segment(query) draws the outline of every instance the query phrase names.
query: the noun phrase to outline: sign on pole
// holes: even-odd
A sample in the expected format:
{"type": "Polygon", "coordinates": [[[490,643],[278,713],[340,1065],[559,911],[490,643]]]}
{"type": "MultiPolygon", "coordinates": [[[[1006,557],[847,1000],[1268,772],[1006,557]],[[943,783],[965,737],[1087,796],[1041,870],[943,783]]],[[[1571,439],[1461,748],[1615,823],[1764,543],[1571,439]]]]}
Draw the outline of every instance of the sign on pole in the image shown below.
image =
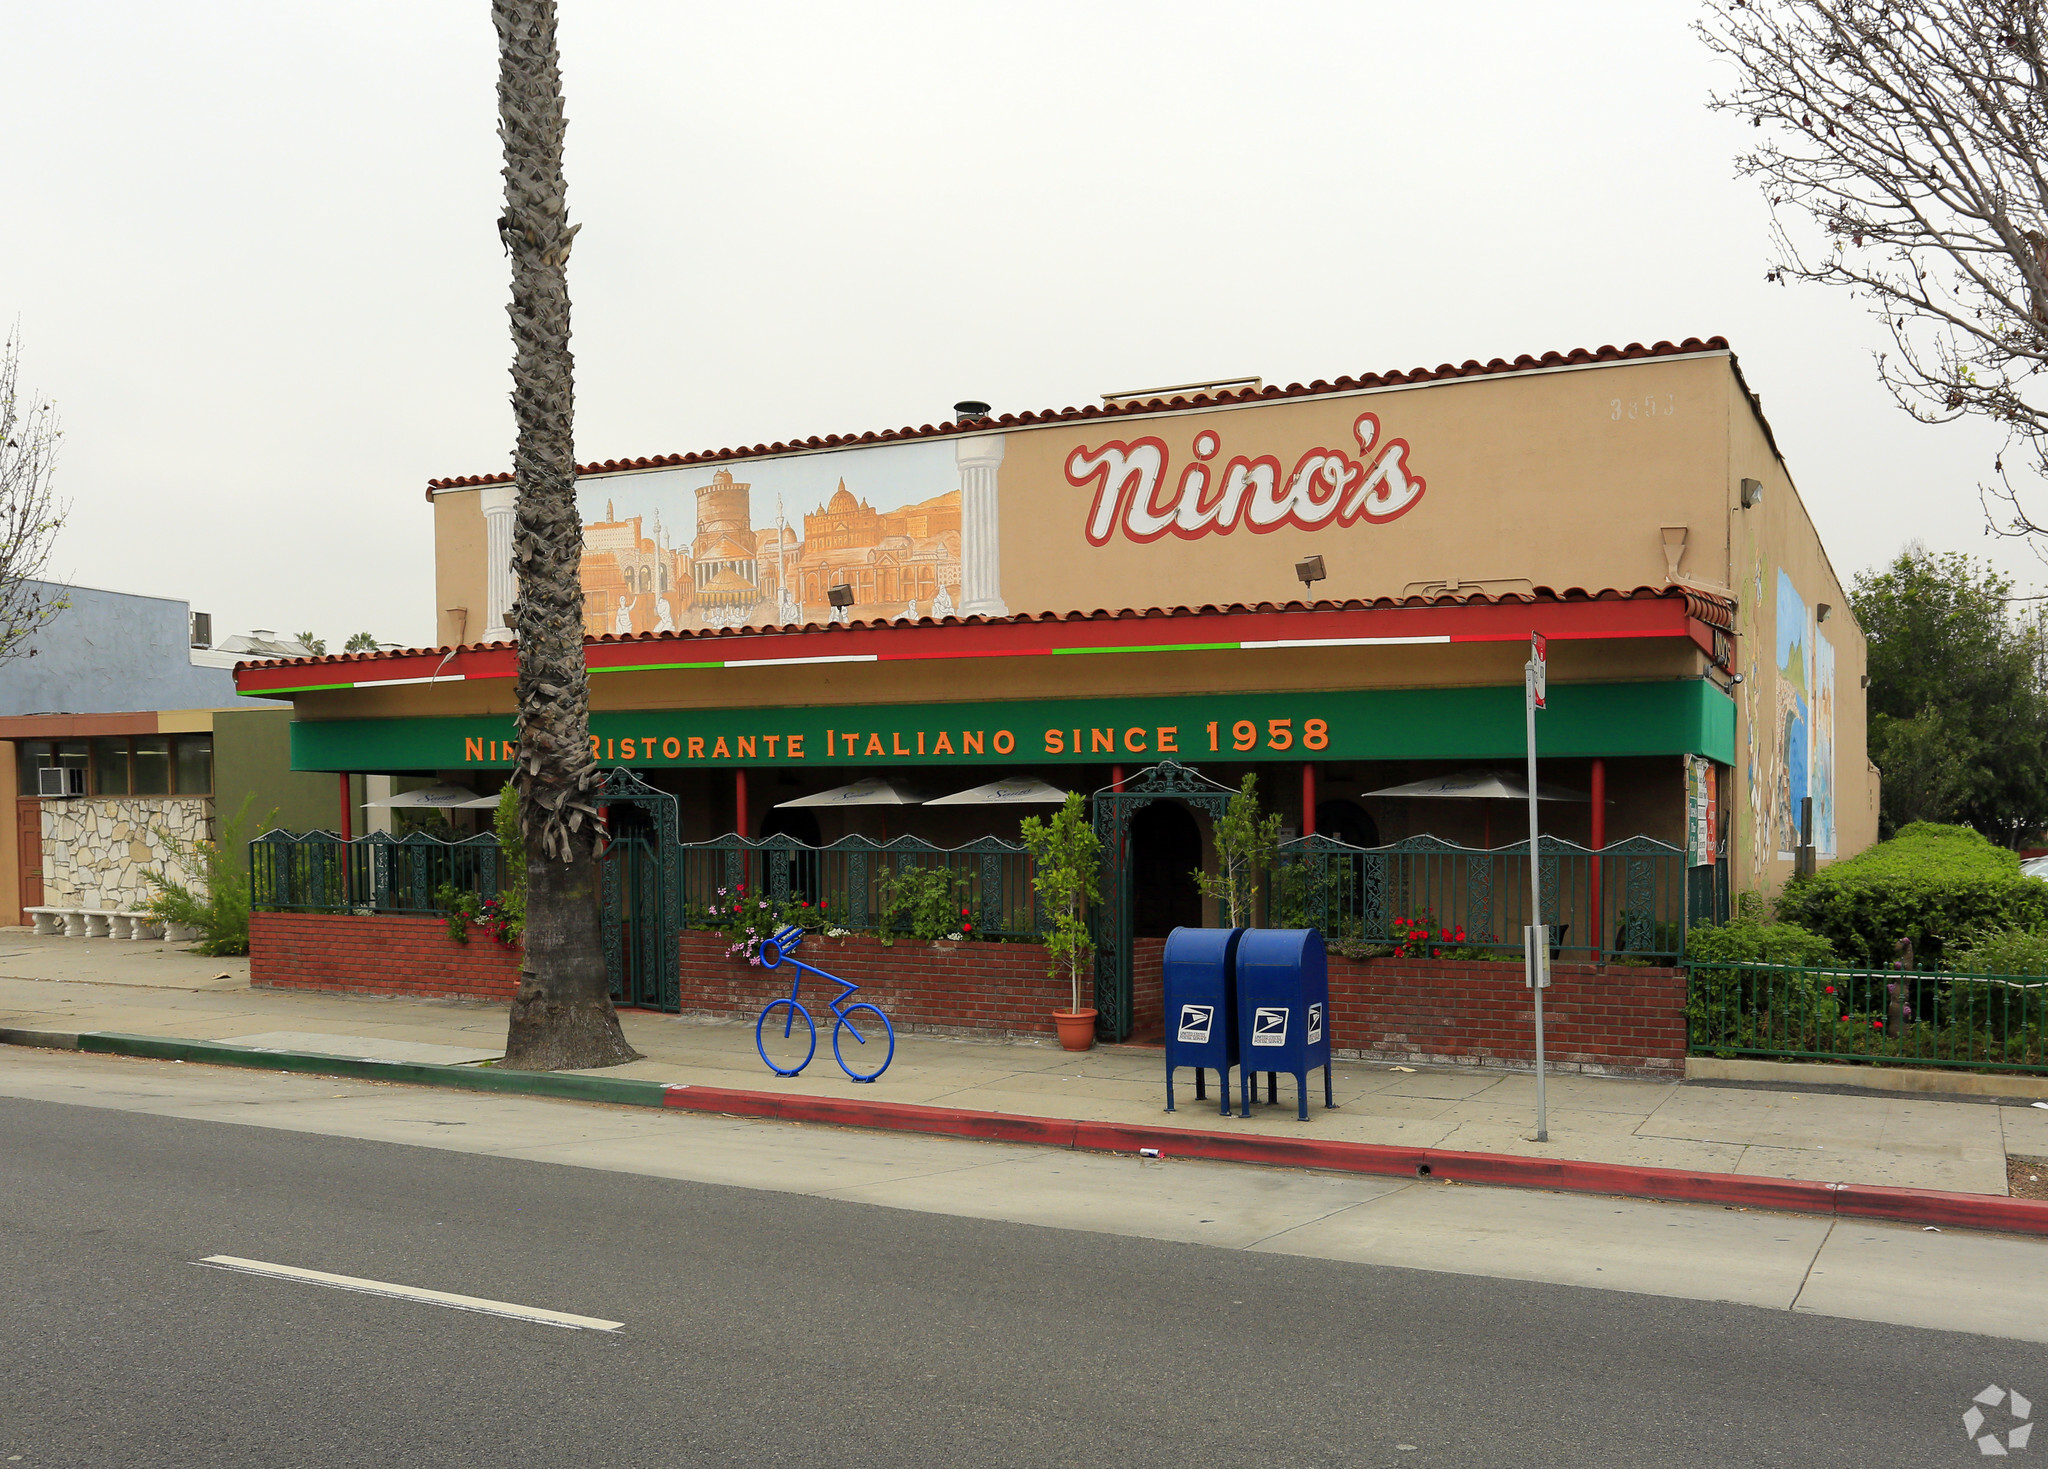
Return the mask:
{"type": "Polygon", "coordinates": [[[1544,709],[1546,704],[1547,639],[1541,633],[1532,633],[1531,644],[1532,685],[1533,703],[1536,709],[1544,709]]]}

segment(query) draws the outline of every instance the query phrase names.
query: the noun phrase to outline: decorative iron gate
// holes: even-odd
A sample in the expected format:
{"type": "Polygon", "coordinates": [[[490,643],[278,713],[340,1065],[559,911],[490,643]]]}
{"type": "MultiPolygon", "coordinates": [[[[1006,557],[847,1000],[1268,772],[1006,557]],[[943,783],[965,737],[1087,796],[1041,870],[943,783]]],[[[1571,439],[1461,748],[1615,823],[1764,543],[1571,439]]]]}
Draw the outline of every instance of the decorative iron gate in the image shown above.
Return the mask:
{"type": "Polygon", "coordinates": [[[609,837],[600,865],[601,927],[604,954],[613,1002],[680,1012],[679,939],[681,899],[677,798],[646,783],[633,772],[621,767],[609,771],[595,793],[595,804],[606,819],[609,837]]]}
{"type": "Polygon", "coordinates": [[[1095,1002],[1098,1036],[1115,1042],[1127,1038],[1133,1029],[1132,934],[1134,915],[1130,843],[1131,821],[1137,811],[1159,800],[1178,800],[1219,820],[1235,792],[1190,768],[1168,760],[1145,769],[1126,781],[1123,792],[1106,787],[1093,796],[1093,827],[1103,845],[1104,877],[1101,898],[1094,911],[1096,954],[1095,1002]]]}

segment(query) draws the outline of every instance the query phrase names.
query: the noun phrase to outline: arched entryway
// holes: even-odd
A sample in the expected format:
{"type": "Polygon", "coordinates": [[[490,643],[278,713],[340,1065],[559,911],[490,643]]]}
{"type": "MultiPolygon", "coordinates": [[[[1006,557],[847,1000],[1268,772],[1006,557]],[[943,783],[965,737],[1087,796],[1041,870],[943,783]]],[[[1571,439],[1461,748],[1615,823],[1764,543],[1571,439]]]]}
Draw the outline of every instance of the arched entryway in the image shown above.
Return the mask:
{"type": "Polygon", "coordinates": [[[1316,808],[1316,834],[1357,847],[1372,847],[1380,844],[1376,822],[1368,812],[1351,800],[1332,799],[1319,802],[1316,808]]]}
{"type": "Polygon", "coordinates": [[[1202,867],[1202,839],[1199,826],[1189,808],[1176,801],[1161,801],[1137,811],[1132,817],[1129,841],[1133,907],[1132,936],[1138,938],[1165,938],[1177,927],[1201,927],[1203,922],[1202,901],[1192,875],[1202,867]]]}

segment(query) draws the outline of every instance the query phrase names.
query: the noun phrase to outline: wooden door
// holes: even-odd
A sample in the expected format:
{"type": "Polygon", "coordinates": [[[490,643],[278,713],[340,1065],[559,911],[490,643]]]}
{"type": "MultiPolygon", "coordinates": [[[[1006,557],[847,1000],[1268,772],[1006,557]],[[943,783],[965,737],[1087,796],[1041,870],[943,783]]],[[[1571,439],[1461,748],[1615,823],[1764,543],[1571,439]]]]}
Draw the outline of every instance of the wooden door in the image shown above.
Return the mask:
{"type": "Polygon", "coordinates": [[[37,799],[17,799],[17,831],[19,886],[19,901],[22,908],[40,906],[43,902],[43,874],[40,829],[41,801],[37,799]]]}

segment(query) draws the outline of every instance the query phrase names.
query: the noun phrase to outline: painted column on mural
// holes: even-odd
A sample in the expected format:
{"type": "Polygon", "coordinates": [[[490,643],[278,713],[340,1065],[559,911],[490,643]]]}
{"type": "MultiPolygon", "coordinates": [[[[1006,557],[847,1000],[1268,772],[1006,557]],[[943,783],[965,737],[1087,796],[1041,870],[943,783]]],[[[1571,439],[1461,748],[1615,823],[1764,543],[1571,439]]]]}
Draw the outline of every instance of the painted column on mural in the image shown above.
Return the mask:
{"type": "Polygon", "coordinates": [[[516,488],[511,485],[493,485],[482,490],[480,498],[486,524],[486,580],[487,608],[486,627],[482,635],[483,641],[510,641],[513,636],[508,624],[510,607],[516,596],[516,581],[513,569],[513,537],[516,506],[516,488]]]}
{"type": "Polygon", "coordinates": [[[1004,457],[1005,435],[999,434],[961,438],[955,442],[961,501],[962,615],[1007,616],[1009,611],[1001,596],[998,509],[998,471],[1004,457]]]}

